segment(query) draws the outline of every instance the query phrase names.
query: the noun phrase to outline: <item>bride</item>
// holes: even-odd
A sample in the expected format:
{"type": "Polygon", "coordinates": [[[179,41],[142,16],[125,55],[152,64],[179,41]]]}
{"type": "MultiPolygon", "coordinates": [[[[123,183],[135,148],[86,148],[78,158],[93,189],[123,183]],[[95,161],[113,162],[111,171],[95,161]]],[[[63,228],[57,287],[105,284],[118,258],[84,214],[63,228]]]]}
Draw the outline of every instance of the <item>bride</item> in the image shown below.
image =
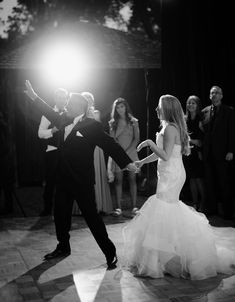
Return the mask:
{"type": "MultiPolygon", "coordinates": [[[[139,144],[136,151],[140,151],[144,147],[149,147],[152,151],[151,155],[141,160],[136,162],[137,167],[158,160],[158,181],[156,194],[148,198],[140,210],[138,215],[134,218],[123,228],[124,244],[125,265],[138,275],[149,276],[155,278],[163,277],[166,272],[176,277],[190,278],[193,280],[199,280],[215,276],[219,273],[231,274],[235,272],[235,255],[234,250],[224,247],[220,240],[216,240],[216,235],[215,228],[210,226],[205,215],[186,205],[179,200],[179,195],[186,178],[185,171],[182,160],[182,155],[187,155],[190,153],[189,142],[189,138],[182,108],[178,99],[171,95],[164,95],[160,97],[158,106],[156,110],[162,126],[161,130],[156,136],[156,144],[151,140],[148,139],[139,144]]],[[[232,228],[231,241],[235,236],[235,230],[232,228]]]]}

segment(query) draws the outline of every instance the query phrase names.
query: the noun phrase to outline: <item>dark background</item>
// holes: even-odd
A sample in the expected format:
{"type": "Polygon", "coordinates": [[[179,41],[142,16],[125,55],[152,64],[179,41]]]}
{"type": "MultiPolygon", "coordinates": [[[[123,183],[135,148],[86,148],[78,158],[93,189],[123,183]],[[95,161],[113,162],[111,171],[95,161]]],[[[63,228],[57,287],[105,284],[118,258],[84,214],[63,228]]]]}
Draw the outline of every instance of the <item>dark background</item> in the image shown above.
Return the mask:
{"type": "MultiPolygon", "coordinates": [[[[87,84],[77,88],[78,91],[90,90],[95,96],[96,106],[102,113],[102,120],[106,129],[112,103],[117,97],[121,96],[127,99],[134,114],[139,119],[141,140],[146,139],[147,136],[154,140],[159,124],[154,110],[160,96],[166,93],[172,94],[179,98],[184,109],[187,97],[192,94],[198,95],[202,102],[203,107],[209,105],[209,90],[212,85],[218,85],[223,89],[224,95],[223,102],[234,107],[235,62],[234,49],[234,21],[231,1],[191,0],[170,0],[164,1],[136,1],[136,21],[143,25],[143,29],[150,39],[161,39],[161,69],[140,69],[100,70],[99,81],[87,84]],[[150,29],[153,22],[153,17],[143,13],[143,3],[150,5],[157,4],[158,10],[151,9],[154,17],[160,24],[160,31],[155,36],[150,29]]],[[[29,77],[42,96],[51,100],[51,91],[44,89],[32,70],[0,70],[0,108],[6,114],[15,150],[17,170],[17,179],[20,186],[41,183],[43,178],[43,156],[46,145],[36,136],[40,119],[40,115],[34,111],[23,92],[25,79],[29,77]]],[[[15,43],[11,38],[11,43],[6,48],[19,46],[19,42],[15,43]]]]}

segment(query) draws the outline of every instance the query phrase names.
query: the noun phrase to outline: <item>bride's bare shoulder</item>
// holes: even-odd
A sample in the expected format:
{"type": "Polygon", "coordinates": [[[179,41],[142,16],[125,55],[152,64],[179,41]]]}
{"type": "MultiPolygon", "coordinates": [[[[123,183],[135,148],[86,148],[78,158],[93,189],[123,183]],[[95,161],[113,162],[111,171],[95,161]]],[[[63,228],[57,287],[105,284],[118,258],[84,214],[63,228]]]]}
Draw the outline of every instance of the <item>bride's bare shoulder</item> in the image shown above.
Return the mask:
{"type": "Polygon", "coordinates": [[[165,129],[164,134],[165,138],[167,138],[174,141],[176,144],[180,144],[180,135],[178,127],[174,124],[168,124],[165,129]]]}
{"type": "Polygon", "coordinates": [[[167,137],[175,138],[177,137],[179,132],[177,128],[173,125],[171,124],[169,124],[165,127],[164,132],[164,136],[167,137]]]}
{"type": "Polygon", "coordinates": [[[174,123],[170,123],[172,124],[169,124],[165,127],[164,132],[169,132],[177,134],[178,132],[178,128],[174,123]]]}

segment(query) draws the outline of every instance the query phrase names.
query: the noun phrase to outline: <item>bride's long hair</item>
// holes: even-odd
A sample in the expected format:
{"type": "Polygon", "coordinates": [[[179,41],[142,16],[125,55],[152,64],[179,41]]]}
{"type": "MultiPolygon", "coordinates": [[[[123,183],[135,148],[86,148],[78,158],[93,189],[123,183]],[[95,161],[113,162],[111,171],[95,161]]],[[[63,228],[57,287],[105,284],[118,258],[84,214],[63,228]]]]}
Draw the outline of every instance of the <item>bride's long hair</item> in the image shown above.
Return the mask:
{"type": "Polygon", "coordinates": [[[161,96],[159,102],[161,102],[163,115],[162,118],[161,124],[163,127],[165,123],[172,124],[176,126],[180,133],[181,144],[182,148],[182,154],[187,155],[191,154],[190,153],[189,137],[186,123],[183,110],[181,104],[177,98],[172,95],[167,94],[161,96]]]}

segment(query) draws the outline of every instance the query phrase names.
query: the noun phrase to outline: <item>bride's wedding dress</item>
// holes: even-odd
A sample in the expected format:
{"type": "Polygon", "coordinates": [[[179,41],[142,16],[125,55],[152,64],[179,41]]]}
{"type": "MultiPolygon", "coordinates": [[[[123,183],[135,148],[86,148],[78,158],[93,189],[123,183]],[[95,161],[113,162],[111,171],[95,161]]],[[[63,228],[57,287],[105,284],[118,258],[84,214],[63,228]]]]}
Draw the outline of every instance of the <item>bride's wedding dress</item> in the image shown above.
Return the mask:
{"type": "MultiPolygon", "coordinates": [[[[134,218],[123,228],[125,265],[139,275],[149,276],[155,278],[163,277],[166,272],[176,277],[191,278],[193,281],[215,276],[219,273],[231,274],[235,272],[235,228],[225,228],[222,234],[227,234],[227,238],[221,238],[220,228],[215,228],[210,225],[205,215],[188,206],[179,200],[179,195],[186,178],[185,170],[182,161],[181,146],[175,144],[170,158],[167,162],[158,158],[158,181],[156,194],[148,198],[140,210],[139,214],[134,218]],[[224,246],[226,242],[228,246],[224,246]]],[[[156,144],[162,149],[163,143],[162,130],[157,136],[156,144]]]]}

